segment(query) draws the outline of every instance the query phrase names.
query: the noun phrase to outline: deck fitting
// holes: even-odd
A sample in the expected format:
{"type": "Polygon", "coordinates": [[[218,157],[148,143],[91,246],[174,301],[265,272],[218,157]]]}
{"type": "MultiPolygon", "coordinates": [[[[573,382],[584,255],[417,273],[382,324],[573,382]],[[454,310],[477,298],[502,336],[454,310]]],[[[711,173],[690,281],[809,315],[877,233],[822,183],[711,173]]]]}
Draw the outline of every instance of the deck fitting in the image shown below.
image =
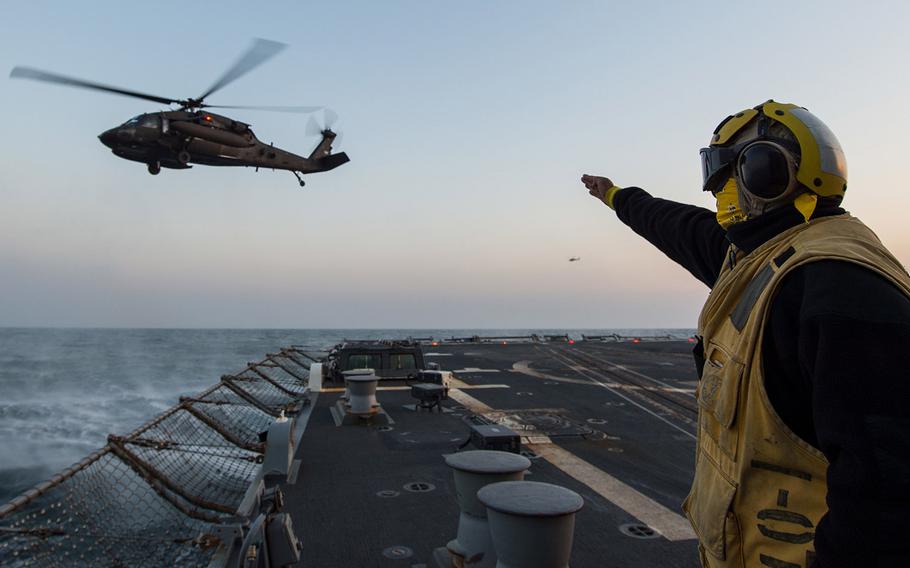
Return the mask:
{"type": "Polygon", "coordinates": [[[402,559],[409,558],[413,555],[413,551],[409,547],[398,545],[396,546],[388,547],[382,551],[382,555],[387,558],[394,559],[402,559]]]}
{"type": "Polygon", "coordinates": [[[629,523],[627,524],[623,524],[618,527],[620,532],[627,536],[639,539],[656,539],[661,536],[657,531],[647,525],[640,523],[629,523]]]}
{"type": "MultiPolygon", "coordinates": [[[[444,550],[447,550],[450,564],[440,566],[452,566],[485,568],[496,566],[496,554],[488,525],[486,507],[477,500],[477,491],[490,484],[505,481],[517,481],[522,480],[531,463],[527,458],[514,453],[488,450],[476,450],[446,455],[445,461],[453,470],[457,500],[460,508],[460,514],[456,538],[448,542],[444,550]]],[[[444,560],[446,555],[438,550],[433,554],[438,564],[444,560]]]]}
{"type": "Polygon", "coordinates": [[[343,396],[330,408],[336,426],[369,424],[376,426],[383,426],[394,423],[375,398],[379,379],[370,368],[344,372],[347,397],[343,396]]]}
{"type": "Polygon", "coordinates": [[[583,507],[584,501],[579,494],[569,489],[554,484],[526,481],[506,481],[488,485],[477,492],[477,500],[486,506],[491,537],[501,566],[520,566],[524,568],[567,568],[572,547],[576,512],[583,507]]]}

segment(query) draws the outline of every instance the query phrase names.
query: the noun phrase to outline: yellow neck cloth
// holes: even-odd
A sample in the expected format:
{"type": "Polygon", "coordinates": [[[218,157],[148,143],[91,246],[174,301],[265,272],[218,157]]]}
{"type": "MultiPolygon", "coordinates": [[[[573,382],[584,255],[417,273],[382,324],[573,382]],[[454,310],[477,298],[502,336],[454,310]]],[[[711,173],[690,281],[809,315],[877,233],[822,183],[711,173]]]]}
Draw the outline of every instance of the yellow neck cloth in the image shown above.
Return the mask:
{"type": "MultiPolygon", "coordinates": [[[[749,215],[741,209],[736,181],[731,177],[725,184],[722,190],[716,194],[716,218],[721,227],[726,229],[735,223],[748,219],[749,215]]],[[[806,222],[810,220],[816,208],[818,196],[813,193],[807,192],[801,194],[793,201],[793,205],[800,213],[806,222]]]]}
{"type": "Polygon", "coordinates": [[[721,191],[715,194],[716,202],[717,220],[721,227],[725,229],[733,224],[744,220],[747,218],[744,212],[740,208],[736,181],[731,177],[727,181],[721,191]]]}

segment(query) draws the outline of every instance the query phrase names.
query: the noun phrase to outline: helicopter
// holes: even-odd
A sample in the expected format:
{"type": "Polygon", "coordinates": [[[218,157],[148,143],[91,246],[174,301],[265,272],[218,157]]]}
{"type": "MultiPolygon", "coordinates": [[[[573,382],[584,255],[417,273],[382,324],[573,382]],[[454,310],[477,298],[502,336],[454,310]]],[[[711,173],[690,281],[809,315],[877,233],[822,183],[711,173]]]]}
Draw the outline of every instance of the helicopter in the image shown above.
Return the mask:
{"type": "Polygon", "coordinates": [[[567,260],[570,262],[576,262],[581,261],[581,257],[571,257],[567,260]]]}
{"type": "Polygon", "coordinates": [[[350,161],[345,152],[332,154],[332,145],[338,135],[331,128],[338,117],[336,113],[322,107],[290,106],[239,106],[211,105],[204,102],[206,98],[274,56],[287,46],[278,42],[258,38],[249,49],[207,90],[197,98],[173,99],[105,85],[26,67],[14,67],[9,77],[36,80],[112,93],[170,105],[179,105],[179,109],[141,114],[100,134],[98,139],[118,157],[147,164],[149,174],[158,175],[162,168],[189,169],[193,164],[213,166],[241,166],[292,171],[301,186],[305,184],[300,175],[331,170],[350,161]],[[260,110],[299,113],[313,113],[323,109],[323,126],[311,114],[306,130],[308,135],[321,134],[322,138],[314,150],[306,157],[266,144],[257,138],[248,124],[206,110],[210,108],[260,110]]]}

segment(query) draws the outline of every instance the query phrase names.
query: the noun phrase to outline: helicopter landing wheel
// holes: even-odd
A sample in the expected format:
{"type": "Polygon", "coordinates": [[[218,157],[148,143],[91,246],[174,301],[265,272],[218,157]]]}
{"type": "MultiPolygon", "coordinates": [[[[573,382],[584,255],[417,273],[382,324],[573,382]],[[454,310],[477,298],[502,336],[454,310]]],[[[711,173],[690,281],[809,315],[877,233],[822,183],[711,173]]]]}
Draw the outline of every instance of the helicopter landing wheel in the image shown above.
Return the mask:
{"type": "Polygon", "coordinates": [[[292,170],[292,172],[298,180],[300,187],[304,187],[305,186],[305,182],[302,178],[300,174],[297,172],[292,170]]]}
{"type": "Polygon", "coordinates": [[[159,162],[148,163],[148,172],[152,175],[157,175],[160,173],[161,167],[159,162]]]}
{"type": "Polygon", "coordinates": [[[189,162],[191,158],[189,152],[182,150],[177,155],[177,160],[181,165],[185,165],[189,162]]]}

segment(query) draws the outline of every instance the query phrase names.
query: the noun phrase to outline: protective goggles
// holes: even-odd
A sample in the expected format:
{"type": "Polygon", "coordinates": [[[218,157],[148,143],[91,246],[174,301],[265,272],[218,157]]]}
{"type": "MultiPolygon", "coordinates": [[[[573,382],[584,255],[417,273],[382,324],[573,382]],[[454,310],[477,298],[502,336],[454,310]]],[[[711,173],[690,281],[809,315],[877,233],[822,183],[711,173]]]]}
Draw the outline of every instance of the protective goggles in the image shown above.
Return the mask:
{"type": "Polygon", "coordinates": [[[730,147],[709,147],[700,149],[703,178],[703,191],[710,191],[715,195],[722,190],[727,180],[731,177],[734,167],[740,167],[739,175],[748,190],[763,196],[781,193],[789,182],[789,171],[787,159],[781,148],[785,149],[792,154],[799,155],[799,148],[788,141],[775,139],[746,141],[730,147]]]}
{"type": "Polygon", "coordinates": [[[700,149],[700,154],[703,177],[703,191],[710,191],[715,194],[722,190],[731,173],[732,169],[741,150],[747,143],[727,147],[710,147],[700,149]]]}

